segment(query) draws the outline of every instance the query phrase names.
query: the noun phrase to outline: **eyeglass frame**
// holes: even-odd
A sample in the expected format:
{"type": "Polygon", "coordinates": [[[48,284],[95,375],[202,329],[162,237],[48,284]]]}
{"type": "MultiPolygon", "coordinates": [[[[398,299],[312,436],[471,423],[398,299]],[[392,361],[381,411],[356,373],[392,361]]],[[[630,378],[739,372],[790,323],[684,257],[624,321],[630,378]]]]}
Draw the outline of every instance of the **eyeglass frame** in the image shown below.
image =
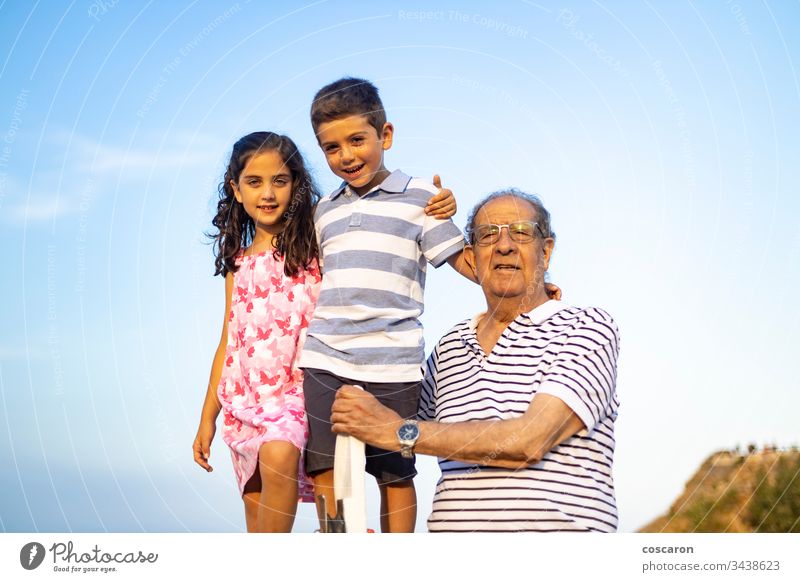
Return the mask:
{"type": "Polygon", "coordinates": [[[539,223],[535,221],[525,220],[521,220],[506,224],[485,223],[476,225],[472,230],[472,245],[483,246],[490,246],[497,243],[502,233],[503,228],[507,228],[509,233],[509,238],[517,243],[526,244],[527,242],[531,242],[536,238],[535,236],[529,241],[521,241],[515,240],[512,234],[511,225],[526,224],[534,225],[544,239],[548,238],[543,231],[539,223]],[[499,228],[497,235],[497,240],[493,242],[481,243],[476,238],[478,227],[494,226],[499,228]]]}

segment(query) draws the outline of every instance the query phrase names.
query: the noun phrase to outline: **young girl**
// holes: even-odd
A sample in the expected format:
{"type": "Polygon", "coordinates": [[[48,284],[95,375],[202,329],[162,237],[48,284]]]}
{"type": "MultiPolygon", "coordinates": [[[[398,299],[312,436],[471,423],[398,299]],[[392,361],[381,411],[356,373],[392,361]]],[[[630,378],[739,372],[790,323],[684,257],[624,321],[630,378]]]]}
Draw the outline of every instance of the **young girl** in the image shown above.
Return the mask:
{"type": "MultiPolygon", "coordinates": [[[[226,303],[222,334],[213,363],[193,452],[195,461],[208,472],[213,470],[208,462],[218,414],[223,411],[222,439],[229,445],[240,492],[244,501],[247,532],[290,532],[293,526],[298,500],[314,502],[312,487],[303,469],[302,454],[308,434],[302,387],[302,373],[296,364],[317,298],[321,279],[313,220],[314,206],[320,197],[296,145],[288,137],[269,132],[255,132],[236,141],[219,193],[218,211],[212,223],[219,230],[214,236],[216,273],[226,278],[226,303]]],[[[444,190],[429,201],[428,214],[447,218],[456,212],[452,192],[444,190]]]]}
{"type": "Polygon", "coordinates": [[[222,437],[231,450],[233,464],[245,508],[247,532],[291,532],[298,500],[313,501],[311,486],[303,471],[301,457],[308,436],[302,389],[302,372],[296,367],[296,355],[302,347],[306,327],[316,302],[321,278],[318,263],[312,213],[319,194],[296,146],[288,137],[269,132],[255,132],[236,141],[220,190],[217,215],[213,218],[217,273],[226,277],[226,304],[222,335],[214,359],[198,432],[193,445],[195,462],[210,472],[209,456],[219,410],[223,411],[222,437]]]}

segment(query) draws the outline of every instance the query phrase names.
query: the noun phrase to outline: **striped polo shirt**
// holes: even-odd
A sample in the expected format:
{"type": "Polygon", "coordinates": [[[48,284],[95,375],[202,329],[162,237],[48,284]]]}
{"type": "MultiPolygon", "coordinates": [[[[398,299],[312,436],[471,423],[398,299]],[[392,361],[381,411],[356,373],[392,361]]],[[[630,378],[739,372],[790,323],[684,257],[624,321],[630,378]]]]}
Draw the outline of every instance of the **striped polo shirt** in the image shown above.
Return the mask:
{"type": "MultiPolygon", "coordinates": [[[[618,406],[615,388],[619,330],[609,315],[601,309],[571,307],[559,301],[549,301],[529,312],[518,316],[504,332],[488,357],[478,342],[475,328],[482,315],[457,325],[442,338],[427,361],[420,404],[419,418],[446,423],[482,420],[503,420],[523,415],[535,394],[546,393],[562,399],[577,415],[587,427],[548,452],[540,462],[517,471],[439,459],[442,476],[437,485],[427,528],[433,532],[478,531],[584,531],[616,532],[617,516],[612,470],[614,447],[614,427],[618,406]]],[[[501,451],[504,443],[497,443],[497,450],[501,451]]]]}
{"type": "Polygon", "coordinates": [[[464,247],[463,235],[451,220],[438,220],[425,215],[424,208],[438,189],[430,183],[395,171],[376,188],[360,197],[345,184],[319,202],[315,214],[315,224],[320,251],[323,279],[318,302],[309,326],[300,363],[301,367],[322,369],[346,378],[368,382],[413,382],[422,379],[421,366],[424,360],[423,330],[419,318],[424,308],[423,299],[427,262],[437,267],[464,247]]]}

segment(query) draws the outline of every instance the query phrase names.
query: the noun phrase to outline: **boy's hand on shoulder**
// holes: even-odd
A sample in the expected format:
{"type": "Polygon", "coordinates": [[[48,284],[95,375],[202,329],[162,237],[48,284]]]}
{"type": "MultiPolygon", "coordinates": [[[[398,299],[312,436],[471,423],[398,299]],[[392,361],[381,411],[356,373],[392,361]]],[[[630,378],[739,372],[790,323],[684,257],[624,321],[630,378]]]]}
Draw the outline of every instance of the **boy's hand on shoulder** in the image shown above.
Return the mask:
{"type": "Polygon", "coordinates": [[[426,214],[437,219],[447,219],[455,215],[457,208],[456,200],[451,189],[442,188],[441,180],[439,175],[433,175],[433,183],[440,191],[429,200],[425,210],[426,214]]]}
{"type": "Polygon", "coordinates": [[[547,294],[550,299],[560,301],[562,296],[562,292],[561,288],[556,285],[552,283],[547,282],[544,286],[547,294]]]}

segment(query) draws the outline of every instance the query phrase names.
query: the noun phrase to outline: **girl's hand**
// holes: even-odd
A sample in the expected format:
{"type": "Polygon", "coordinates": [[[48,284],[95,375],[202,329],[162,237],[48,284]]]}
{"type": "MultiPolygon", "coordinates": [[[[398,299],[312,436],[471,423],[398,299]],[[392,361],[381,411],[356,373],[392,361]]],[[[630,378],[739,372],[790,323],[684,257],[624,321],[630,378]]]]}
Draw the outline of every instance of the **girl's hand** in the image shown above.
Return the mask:
{"type": "Polygon", "coordinates": [[[208,462],[210,455],[210,446],[216,431],[216,422],[201,421],[193,446],[194,461],[209,473],[214,470],[208,462]]]}
{"type": "Polygon", "coordinates": [[[425,210],[426,214],[437,219],[446,219],[451,217],[457,212],[457,206],[455,198],[451,190],[442,188],[441,181],[439,175],[434,175],[433,180],[433,184],[440,190],[437,194],[429,200],[425,210]]]}
{"type": "Polygon", "coordinates": [[[552,283],[549,282],[544,285],[546,293],[550,299],[557,300],[561,300],[562,294],[561,288],[552,283]]]}

